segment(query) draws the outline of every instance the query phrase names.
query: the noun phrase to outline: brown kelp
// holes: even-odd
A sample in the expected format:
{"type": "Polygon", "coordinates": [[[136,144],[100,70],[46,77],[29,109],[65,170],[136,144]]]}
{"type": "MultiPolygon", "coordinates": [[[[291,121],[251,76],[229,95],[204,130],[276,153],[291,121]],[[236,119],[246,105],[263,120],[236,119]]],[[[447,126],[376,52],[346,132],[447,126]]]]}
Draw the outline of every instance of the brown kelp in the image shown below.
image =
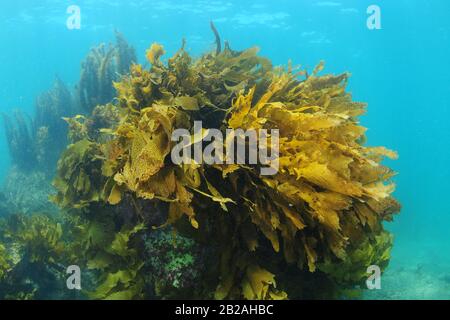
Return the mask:
{"type": "Polygon", "coordinates": [[[103,44],[92,49],[82,64],[82,68],[80,80],[78,86],[78,96],[81,107],[85,112],[90,113],[96,106],[111,102],[115,95],[115,91],[112,83],[120,79],[120,75],[124,74],[128,71],[131,64],[137,62],[136,54],[133,48],[129,46],[122,34],[116,31],[116,45],[108,44],[110,45],[103,44]]]}
{"type": "MultiPolygon", "coordinates": [[[[215,27],[217,49],[194,60],[186,51],[184,40],[181,49],[164,63],[165,50],[161,44],[153,44],[147,52],[150,69],[136,63],[114,86],[118,92],[114,100],[90,106],[91,114],[68,118],[70,144],[60,158],[54,185],[57,191],[52,200],[64,210],[63,215],[47,225],[60,225],[57,240],[62,239],[65,247],[60,264],[78,264],[88,273],[89,284],[82,294],[93,299],[196,298],[236,299],[339,298],[358,290],[367,278],[367,267],[376,263],[382,270],[387,266],[393,237],[383,228],[383,222],[391,220],[401,207],[392,196],[394,172],[382,164],[384,157],[396,158],[396,154],[382,147],[365,146],[365,129],[357,122],[367,105],[354,101],[346,89],[349,74],[320,75],[325,65],[321,62],[310,75],[293,67],[273,67],[270,60],[259,56],[257,48],[234,52],[227,43],[222,47],[215,27]],[[226,136],[227,130],[279,130],[278,169],[271,175],[261,175],[262,164],[251,165],[238,161],[196,162],[175,163],[171,155],[178,141],[172,141],[176,129],[187,129],[190,145],[204,147],[204,139],[213,129],[226,136]],[[202,121],[203,131],[195,132],[195,121],[202,121]]],[[[268,133],[266,142],[260,136],[256,137],[259,147],[274,152],[274,135],[268,133]]],[[[59,246],[47,246],[46,235],[38,234],[50,254],[37,254],[45,264],[59,246]]],[[[7,254],[0,262],[0,278],[8,278],[11,263],[7,254]]],[[[216,150],[229,146],[230,140],[214,140],[216,150]]],[[[12,241],[6,238],[0,244],[0,250],[9,252],[12,241]]],[[[250,141],[231,138],[249,148],[250,141]]]]}

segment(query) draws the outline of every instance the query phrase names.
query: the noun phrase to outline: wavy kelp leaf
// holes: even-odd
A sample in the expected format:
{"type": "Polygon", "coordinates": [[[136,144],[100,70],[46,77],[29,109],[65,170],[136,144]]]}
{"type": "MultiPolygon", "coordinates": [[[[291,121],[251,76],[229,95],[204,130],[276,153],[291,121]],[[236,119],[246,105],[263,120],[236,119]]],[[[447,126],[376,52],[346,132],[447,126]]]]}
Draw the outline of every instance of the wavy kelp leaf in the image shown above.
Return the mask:
{"type": "Polygon", "coordinates": [[[75,143],[82,140],[88,140],[89,138],[89,131],[86,122],[86,117],[82,115],[77,115],[77,116],[70,118],[64,117],[63,120],[68,124],[69,128],[69,132],[68,136],[69,140],[73,143],[75,143]]]}
{"type": "Polygon", "coordinates": [[[157,43],[153,43],[155,44],[152,44],[149,50],[147,51],[146,56],[149,62],[153,65],[159,65],[160,63],[159,58],[165,54],[165,51],[163,46],[157,43]]]}
{"type": "Polygon", "coordinates": [[[87,206],[89,203],[101,200],[102,184],[106,181],[102,178],[101,169],[101,160],[102,155],[98,145],[87,140],[82,140],[70,146],[63,154],[58,164],[58,174],[52,183],[58,192],[53,198],[54,202],[65,208],[81,208],[87,206]]]}
{"type": "Polygon", "coordinates": [[[108,198],[108,202],[112,205],[116,205],[120,203],[122,199],[122,194],[118,185],[115,184],[112,189],[110,194],[108,198]]]}
{"type": "Polygon", "coordinates": [[[119,135],[129,137],[129,158],[124,167],[122,172],[116,173],[115,179],[120,185],[124,184],[131,190],[136,191],[141,185],[146,183],[161,170],[164,166],[165,157],[170,153],[170,147],[171,127],[173,119],[170,114],[162,108],[156,108],[154,109],[146,109],[142,110],[142,116],[139,120],[138,124],[140,129],[134,129],[127,126],[119,126],[117,132],[119,135]]]}
{"type": "Polygon", "coordinates": [[[79,241],[84,250],[94,250],[107,247],[114,238],[114,226],[113,221],[107,219],[107,217],[103,217],[96,220],[90,221],[79,226],[79,231],[80,235],[77,241],[79,241]]]}
{"type": "Polygon", "coordinates": [[[108,275],[102,284],[98,286],[95,292],[89,294],[89,296],[93,299],[118,300],[135,298],[139,293],[142,288],[133,284],[133,282],[136,276],[136,271],[122,270],[115,273],[108,274],[108,275]],[[125,290],[118,289],[116,288],[130,288],[125,290]]]}
{"type": "Polygon", "coordinates": [[[134,253],[129,251],[131,250],[128,245],[130,240],[130,237],[139,232],[145,229],[145,225],[143,224],[139,224],[132,229],[130,230],[125,230],[118,233],[116,233],[115,238],[111,244],[110,250],[112,254],[118,255],[122,257],[127,257],[133,254],[134,253]]]}
{"type": "Polygon", "coordinates": [[[355,247],[343,261],[338,262],[326,261],[318,266],[320,270],[329,274],[340,284],[349,289],[355,284],[362,284],[366,281],[368,276],[367,272],[367,268],[372,265],[378,265],[382,270],[388,265],[393,240],[393,236],[388,233],[383,231],[372,239],[368,238],[361,243],[355,245],[355,247]]]}
{"type": "Polygon", "coordinates": [[[247,268],[247,277],[242,284],[244,297],[249,300],[254,300],[256,299],[260,300],[266,297],[268,293],[270,286],[276,286],[275,279],[275,275],[255,265],[252,265],[247,268]]]}
{"type": "Polygon", "coordinates": [[[174,100],[174,106],[180,107],[185,110],[190,111],[194,111],[199,109],[199,105],[198,101],[195,97],[183,96],[181,97],[176,97],[174,100]]]}
{"type": "MultiPolygon", "coordinates": [[[[367,201],[367,196],[377,201],[389,198],[394,188],[391,184],[385,185],[381,181],[385,178],[377,173],[380,167],[371,161],[380,162],[381,158],[372,157],[366,159],[365,154],[373,154],[371,149],[362,147],[359,141],[364,131],[358,127],[352,118],[358,113],[346,114],[344,106],[361,109],[361,105],[349,105],[350,101],[344,90],[347,74],[335,77],[328,76],[320,81],[312,80],[295,84],[288,77],[276,76],[268,90],[258,101],[254,99],[255,87],[235,100],[228,122],[229,126],[235,128],[279,128],[281,136],[280,143],[280,173],[265,181],[269,187],[278,189],[284,199],[279,206],[288,219],[302,229],[308,230],[308,223],[301,223],[292,220],[292,212],[306,209],[312,219],[320,223],[326,244],[320,246],[328,246],[335,257],[343,259],[346,255],[347,238],[343,232],[340,221],[347,210],[359,204],[354,199],[359,198],[361,202],[367,201]],[[309,108],[305,103],[294,104],[296,97],[308,98],[316,96],[315,89],[328,99],[314,99],[309,108]],[[283,97],[286,104],[278,100],[281,93],[295,94],[292,98],[283,97]],[[377,183],[367,183],[365,177],[372,173],[377,183]],[[328,113],[327,109],[335,98],[339,98],[333,105],[333,113],[328,113]],[[285,211],[288,206],[293,211],[285,211]],[[325,138],[319,141],[321,134],[325,138]]],[[[309,270],[314,271],[319,257],[314,248],[318,243],[305,239],[301,244],[285,244],[288,260],[293,261],[296,250],[305,252],[309,270]]],[[[270,240],[275,251],[279,250],[277,236],[266,226],[253,218],[253,222],[257,224],[264,235],[270,240]]],[[[365,220],[370,219],[372,229],[375,231],[380,222],[380,215],[373,211],[368,211],[365,220]]],[[[295,241],[286,228],[282,235],[285,241],[295,241]]],[[[373,151],[393,157],[393,153],[378,148],[373,151]]],[[[268,219],[270,215],[261,213],[259,216],[268,219]]],[[[262,209],[253,208],[254,212],[262,212],[262,209]]]]}

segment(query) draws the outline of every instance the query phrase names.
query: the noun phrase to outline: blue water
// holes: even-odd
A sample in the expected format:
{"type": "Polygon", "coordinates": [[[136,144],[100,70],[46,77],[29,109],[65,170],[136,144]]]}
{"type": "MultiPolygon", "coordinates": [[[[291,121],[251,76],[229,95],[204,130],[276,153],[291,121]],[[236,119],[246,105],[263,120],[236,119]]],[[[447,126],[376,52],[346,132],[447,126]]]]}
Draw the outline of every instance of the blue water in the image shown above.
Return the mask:
{"type": "MultiPolygon", "coordinates": [[[[66,25],[66,9],[73,1],[49,0],[19,0],[0,2],[0,107],[2,112],[10,113],[13,108],[20,108],[29,113],[33,112],[34,100],[37,95],[50,87],[56,75],[69,85],[74,85],[79,79],[80,63],[91,47],[100,43],[114,40],[114,29],[120,30],[135,48],[142,63],[146,49],[153,42],[161,42],[170,54],[178,49],[183,37],[187,38],[188,49],[196,55],[215,46],[208,22],[213,19],[223,38],[229,41],[234,49],[241,49],[255,45],[261,48],[261,54],[269,57],[277,64],[285,64],[290,58],[295,63],[311,69],[321,60],[326,60],[326,71],[337,72],[351,71],[350,89],[355,99],[369,103],[369,112],[361,120],[368,129],[368,140],[370,145],[383,145],[400,153],[399,160],[386,163],[398,172],[396,196],[403,205],[402,213],[388,227],[396,235],[388,287],[403,286],[409,290],[402,297],[450,298],[450,291],[422,291],[424,284],[435,281],[441,274],[450,272],[450,206],[448,186],[450,179],[450,59],[449,37],[450,33],[450,1],[446,0],[273,0],[269,1],[231,0],[222,1],[190,0],[77,0],[75,4],[81,7],[82,30],[67,30],[66,25]],[[381,9],[382,30],[370,30],[366,27],[367,7],[376,3],[381,9]],[[423,283],[405,273],[403,282],[395,283],[395,271],[412,269],[424,265],[423,283]]],[[[0,178],[4,178],[10,162],[3,130],[0,133],[0,178]]]]}

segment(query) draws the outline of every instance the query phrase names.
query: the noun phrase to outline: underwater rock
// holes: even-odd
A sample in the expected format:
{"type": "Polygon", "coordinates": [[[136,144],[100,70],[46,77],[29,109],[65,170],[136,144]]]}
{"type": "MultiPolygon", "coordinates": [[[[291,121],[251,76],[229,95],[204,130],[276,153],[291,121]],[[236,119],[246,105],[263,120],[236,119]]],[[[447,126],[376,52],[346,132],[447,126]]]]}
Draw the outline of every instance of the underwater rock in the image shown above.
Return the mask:
{"type": "Polygon", "coordinates": [[[64,209],[73,208],[83,208],[92,202],[96,202],[100,200],[102,196],[102,188],[105,182],[101,172],[101,163],[100,159],[96,159],[97,156],[101,155],[99,146],[97,144],[85,139],[69,146],[62,156],[58,164],[58,176],[54,179],[53,186],[59,191],[53,198],[54,202],[64,209]]]}
{"type": "Polygon", "coordinates": [[[88,117],[81,115],[71,118],[64,118],[70,128],[68,138],[71,143],[75,143],[81,140],[88,139],[105,142],[110,141],[110,135],[106,135],[104,131],[109,131],[114,128],[119,124],[121,118],[119,110],[115,105],[111,104],[101,105],[94,108],[90,117],[88,117]]]}

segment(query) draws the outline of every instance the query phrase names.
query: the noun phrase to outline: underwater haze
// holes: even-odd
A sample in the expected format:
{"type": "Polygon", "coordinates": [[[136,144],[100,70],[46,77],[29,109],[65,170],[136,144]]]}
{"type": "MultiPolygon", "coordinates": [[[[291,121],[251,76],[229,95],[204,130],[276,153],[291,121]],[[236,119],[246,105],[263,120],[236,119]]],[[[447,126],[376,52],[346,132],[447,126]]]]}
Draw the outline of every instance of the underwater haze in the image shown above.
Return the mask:
{"type": "MultiPolygon", "coordinates": [[[[355,101],[368,103],[367,112],[355,122],[367,129],[364,145],[385,147],[398,153],[398,159],[384,159],[382,163],[397,174],[388,180],[396,184],[392,195],[401,206],[400,214],[394,214],[392,222],[380,218],[380,222],[394,237],[389,264],[382,267],[381,288],[362,292],[363,299],[450,299],[450,203],[448,199],[448,183],[450,179],[450,40],[450,2],[446,0],[239,0],[130,0],[39,0],[1,1],[0,8],[0,108],[5,125],[0,128],[0,178],[2,183],[0,215],[7,221],[11,215],[21,214],[23,221],[36,214],[53,217],[63,211],[79,209],[92,199],[84,198],[75,205],[60,197],[61,190],[79,182],[71,180],[65,185],[59,180],[54,188],[49,182],[58,174],[61,179],[69,170],[57,172],[57,165],[62,153],[74,140],[73,136],[67,137],[67,127],[80,124],[61,120],[79,114],[88,117],[96,105],[122,104],[126,85],[116,97],[115,89],[111,95],[104,90],[112,90],[112,82],[118,82],[134,62],[148,69],[150,65],[158,65],[162,51],[148,50],[154,42],[163,45],[162,64],[177,53],[185,38],[185,50],[194,59],[200,58],[204,52],[215,52],[217,43],[210,26],[211,20],[220,35],[236,53],[254,46],[261,48],[258,55],[270,59],[274,66],[291,64],[300,66],[307,78],[321,61],[325,63],[320,75],[350,73],[346,89],[355,101]],[[86,71],[95,58],[91,50],[102,43],[116,45],[126,57],[126,71],[118,66],[109,73],[111,86],[106,89],[95,84],[86,71]],[[67,12],[69,5],[80,9],[80,28],[68,28],[74,11],[67,12]],[[370,26],[373,11],[366,11],[374,4],[379,8],[379,28],[370,26]],[[75,94],[81,88],[86,88],[86,97],[75,94]],[[56,194],[57,200],[50,202],[49,197],[56,194]],[[83,102],[92,107],[82,108],[83,102]],[[67,114],[61,111],[67,106],[67,114]]],[[[8,299],[35,298],[84,298],[80,292],[73,295],[46,294],[33,296],[28,288],[21,288],[22,296],[13,290],[19,274],[8,278],[0,256],[0,297],[8,299]]],[[[119,199],[114,186],[108,199],[109,205],[122,201],[121,212],[126,212],[124,202],[133,190],[137,195],[141,190],[129,187],[123,178],[119,199]]],[[[123,294],[119,298],[167,298],[178,297],[165,287],[149,295],[123,294]]],[[[11,230],[2,222],[0,228],[0,253],[6,259],[11,230]]],[[[277,247],[264,231],[260,235],[260,246],[277,247]]],[[[151,251],[163,242],[146,235],[146,247],[151,251]]],[[[196,271],[183,265],[192,278],[176,280],[183,284],[194,281],[196,271]]],[[[137,224],[125,233],[131,239],[142,230],[137,224]]],[[[218,206],[232,206],[233,196],[224,197],[218,206]]],[[[194,246],[191,239],[186,240],[175,252],[194,246]]],[[[202,229],[201,213],[197,222],[189,217],[192,226],[202,229]]],[[[107,145],[99,135],[88,141],[107,145]]],[[[166,220],[158,216],[152,223],[162,225],[166,220]]],[[[53,243],[44,250],[63,250],[53,243]]],[[[95,170],[85,169],[85,174],[91,178],[95,170]]],[[[98,293],[91,298],[106,298],[107,294],[98,293]]],[[[47,289],[59,292],[48,280],[47,289]]],[[[284,293],[274,291],[272,297],[282,297],[284,293]]],[[[33,273],[47,272],[49,268],[37,269],[33,273]]],[[[85,157],[92,146],[85,144],[85,157]]],[[[227,297],[228,292],[222,296],[216,291],[215,297],[227,297]]],[[[350,194],[350,202],[359,197],[350,194]]],[[[126,230],[116,226],[117,232],[126,230]]],[[[255,298],[263,298],[255,291],[255,298]]],[[[45,261],[58,262],[47,257],[45,261]]],[[[100,264],[98,256],[94,263],[100,264]]]]}

